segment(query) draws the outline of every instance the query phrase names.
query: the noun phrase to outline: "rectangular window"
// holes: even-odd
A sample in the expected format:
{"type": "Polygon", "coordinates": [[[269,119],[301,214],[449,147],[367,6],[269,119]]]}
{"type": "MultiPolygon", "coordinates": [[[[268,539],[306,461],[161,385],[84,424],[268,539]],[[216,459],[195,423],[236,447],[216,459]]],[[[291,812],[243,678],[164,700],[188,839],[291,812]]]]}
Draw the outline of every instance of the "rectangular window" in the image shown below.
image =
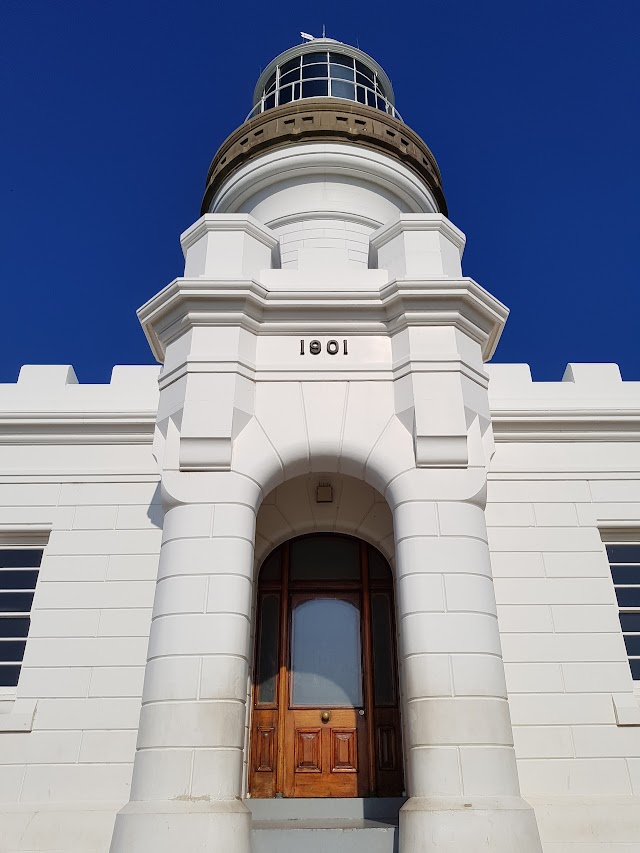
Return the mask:
{"type": "Polygon", "coordinates": [[[619,607],[620,620],[630,665],[632,676],[635,681],[640,681],[640,543],[627,542],[618,544],[610,543],[606,544],[606,548],[619,607]]]}
{"type": "Polygon", "coordinates": [[[0,547],[0,687],[13,687],[17,685],[24,654],[29,629],[31,607],[43,552],[41,548],[25,547],[0,547]]]}

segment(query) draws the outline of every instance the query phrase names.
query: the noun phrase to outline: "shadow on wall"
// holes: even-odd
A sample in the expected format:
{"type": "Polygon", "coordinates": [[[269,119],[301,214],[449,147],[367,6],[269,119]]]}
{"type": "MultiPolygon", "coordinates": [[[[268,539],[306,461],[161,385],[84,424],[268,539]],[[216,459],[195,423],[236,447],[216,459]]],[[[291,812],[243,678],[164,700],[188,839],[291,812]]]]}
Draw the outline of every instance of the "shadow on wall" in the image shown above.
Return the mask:
{"type": "Polygon", "coordinates": [[[147,510],[147,515],[153,526],[159,529],[163,529],[164,513],[161,502],[161,490],[159,482],[154,491],[151,501],[147,510]]]}

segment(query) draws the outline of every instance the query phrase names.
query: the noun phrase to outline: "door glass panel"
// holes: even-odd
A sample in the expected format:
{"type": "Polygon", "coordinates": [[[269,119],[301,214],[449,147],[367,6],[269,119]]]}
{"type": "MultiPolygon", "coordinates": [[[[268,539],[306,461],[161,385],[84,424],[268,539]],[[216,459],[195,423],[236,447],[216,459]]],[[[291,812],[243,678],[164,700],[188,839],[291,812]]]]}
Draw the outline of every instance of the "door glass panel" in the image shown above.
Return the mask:
{"type": "Polygon", "coordinates": [[[356,540],[335,536],[312,536],[292,541],[290,546],[291,576],[291,581],[320,580],[360,580],[359,544],[356,540]]]}
{"type": "Polygon", "coordinates": [[[362,686],[360,632],[360,611],[353,602],[336,598],[317,598],[301,602],[294,606],[292,617],[292,649],[291,656],[293,691],[292,706],[358,707],[362,705],[362,686]]]}
{"type": "Polygon", "coordinates": [[[260,626],[258,656],[258,705],[275,704],[276,700],[276,677],[278,669],[278,646],[280,599],[279,595],[269,594],[262,597],[260,611],[260,626]]]}
{"type": "Polygon", "coordinates": [[[262,565],[260,572],[260,582],[279,582],[281,578],[281,557],[282,549],[278,548],[269,555],[262,565]]]}
{"type": "Polygon", "coordinates": [[[374,702],[376,706],[386,706],[395,704],[395,682],[393,666],[393,658],[391,603],[389,595],[385,593],[373,593],[371,597],[371,607],[374,681],[374,702]]]}
{"type": "Polygon", "coordinates": [[[373,580],[382,580],[391,581],[391,574],[389,566],[386,560],[378,550],[370,546],[369,545],[368,550],[369,578],[373,580]]]}

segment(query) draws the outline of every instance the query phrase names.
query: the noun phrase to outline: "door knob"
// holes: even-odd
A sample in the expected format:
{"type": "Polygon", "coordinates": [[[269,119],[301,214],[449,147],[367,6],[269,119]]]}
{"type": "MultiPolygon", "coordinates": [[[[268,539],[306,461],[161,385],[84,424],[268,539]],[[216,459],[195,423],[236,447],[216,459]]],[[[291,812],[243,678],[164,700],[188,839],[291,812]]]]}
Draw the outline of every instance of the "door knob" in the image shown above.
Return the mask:
{"type": "Polygon", "coordinates": [[[321,714],[321,719],[323,723],[327,723],[331,718],[331,713],[328,711],[323,711],[321,714]]]}

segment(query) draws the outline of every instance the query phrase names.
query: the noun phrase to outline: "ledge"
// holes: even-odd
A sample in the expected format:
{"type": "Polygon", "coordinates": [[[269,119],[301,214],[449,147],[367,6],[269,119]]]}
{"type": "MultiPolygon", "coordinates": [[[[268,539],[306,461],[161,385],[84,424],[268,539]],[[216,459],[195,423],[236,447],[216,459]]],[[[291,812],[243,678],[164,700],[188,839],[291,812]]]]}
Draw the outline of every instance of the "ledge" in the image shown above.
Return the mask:
{"type": "Polygon", "coordinates": [[[13,711],[8,713],[0,714],[0,733],[27,733],[32,731],[37,704],[36,700],[15,700],[20,702],[21,707],[25,709],[17,713],[13,711]]]}

